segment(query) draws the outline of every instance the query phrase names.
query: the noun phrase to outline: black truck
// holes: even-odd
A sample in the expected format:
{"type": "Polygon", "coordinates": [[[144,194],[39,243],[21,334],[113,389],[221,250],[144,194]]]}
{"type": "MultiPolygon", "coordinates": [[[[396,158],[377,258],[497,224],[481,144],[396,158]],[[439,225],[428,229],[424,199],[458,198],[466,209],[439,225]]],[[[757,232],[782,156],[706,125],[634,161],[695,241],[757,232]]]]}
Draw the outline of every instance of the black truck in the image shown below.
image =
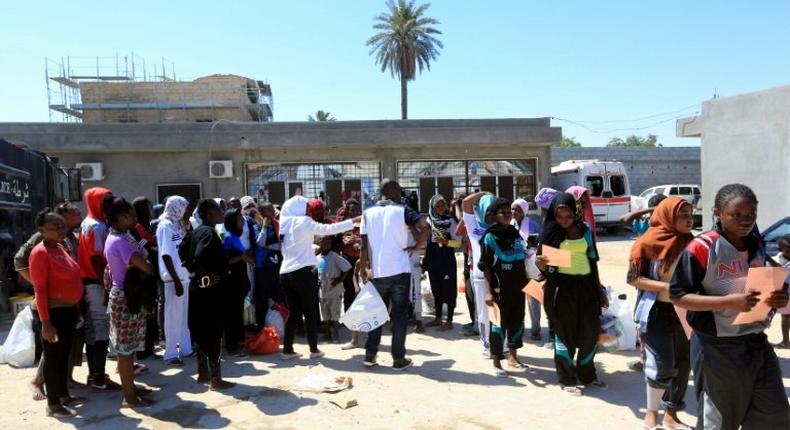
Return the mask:
{"type": "Polygon", "coordinates": [[[64,200],[75,201],[81,200],[81,181],[79,169],[59,167],[57,158],[49,157],[40,152],[14,144],[0,137],[0,312],[8,311],[8,296],[17,290],[17,276],[13,267],[13,256],[17,249],[35,230],[34,220],[36,213],[47,207],[53,207],[64,200]]]}

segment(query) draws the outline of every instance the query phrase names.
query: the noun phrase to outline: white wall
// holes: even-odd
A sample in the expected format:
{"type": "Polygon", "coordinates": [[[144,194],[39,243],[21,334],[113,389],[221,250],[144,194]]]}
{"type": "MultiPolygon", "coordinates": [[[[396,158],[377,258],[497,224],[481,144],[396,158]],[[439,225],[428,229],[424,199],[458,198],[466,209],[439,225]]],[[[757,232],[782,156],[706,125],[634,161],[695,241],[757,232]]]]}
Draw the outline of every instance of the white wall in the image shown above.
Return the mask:
{"type": "Polygon", "coordinates": [[[737,182],[747,185],[755,191],[760,202],[758,212],[758,224],[763,230],[782,217],[790,215],[790,85],[732,97],[710,100],[703,103],[701,116],[702,124],[702,181],[705,186],[703,192],[704,222],[707,229],[711,224],[711,210],[715,194],[722,185],[737,182]]]}

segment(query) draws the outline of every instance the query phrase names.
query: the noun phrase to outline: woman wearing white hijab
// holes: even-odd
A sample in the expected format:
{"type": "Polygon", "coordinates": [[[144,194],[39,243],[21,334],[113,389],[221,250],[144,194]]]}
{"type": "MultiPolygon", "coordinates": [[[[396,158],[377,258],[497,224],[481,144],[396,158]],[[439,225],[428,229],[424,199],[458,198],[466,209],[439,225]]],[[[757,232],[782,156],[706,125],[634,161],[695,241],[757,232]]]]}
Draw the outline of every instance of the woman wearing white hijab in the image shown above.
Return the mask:
{"type": "Polygon", "coordinates": [[[318,260],[313,249],[314,237],[339,234],[353,229],[355,223],[359,223],[360,217],[333,224],[325,224],[317,222],[307,215],[308,199],[301,196],[295,196],[283,203],[280,221],[281,250],[283,259],[280,269],[281,284],[285,293],[290,315],[286,323],[282,355],[282,359],[293,359],[301,356],[293,351],[294,334],[297,320],[304,316],[308,342],[310,347],[310,359],[321,358],[325,354],[317,348],[317,339],[318,281],[315,268],[318,264],[318,260]]]}
{"type": "MultiPolygon", "coordinates": [[[[530,237],[539,234],[540,227],[533,221],[529,217],[529,204],[526,200],[519,198],[514,201],[512,205],[513,218],[512,223],[518,230],[521,237],[528,246],[526,252],[527,257],[525,263],[529,279],[541,280],[542,276],[540,272],[535,265],[536,243],[530,243],[530,237]]],[[[540,329],[541,307],[541,303],[531,296],[527,296],[528,310],[531,326],[530,331],[531,339],[537,341],[541,339],[540,329]]]]}
{"type": "Polygon", "coordinates": [[[178,196],[171,196],[167,200],[156,231],[157,241],[159,248],[159,264],[160,276],[164,284],[165,306],[164,316],[165,350],[163,358],[168,365],[177,366],[184,366],[181,357],[192,355],[192,344],[188,324],[188,287],[190,280],[189,271],[183,266],[178,253],[178,247],[186,235],[186,231],[184,227],[184,217],[189,203],[185,198],[178,196]]]}

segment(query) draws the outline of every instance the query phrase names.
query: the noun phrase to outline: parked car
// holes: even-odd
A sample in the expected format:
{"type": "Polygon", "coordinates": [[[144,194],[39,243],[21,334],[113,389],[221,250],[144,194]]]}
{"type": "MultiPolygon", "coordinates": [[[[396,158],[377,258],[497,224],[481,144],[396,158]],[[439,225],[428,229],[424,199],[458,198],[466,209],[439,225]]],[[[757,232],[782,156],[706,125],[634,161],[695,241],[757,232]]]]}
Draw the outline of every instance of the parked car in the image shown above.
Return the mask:
{"type": "Polygon", "coordinates": [[[780,238],[790,234],[790,217],[785,217],[767,228],[761,233],[766,246],[766,251],[769,256],[773,257],[779,253],[778,242],[780,238]]]}
{"type": "Polygon", "coordinates": [[[641,200],[638,205],[641,208],[647,208],[647,203],[653,195],[662,194],[668,197],[677,196],[685,199],[694,206],[694,211],[695,227],[702,226],[702,220],[701,195],[701,190],[699,185],[687,184],[672,184],[668,185],[660,185],[649,188],[642,192],[639,196],[641,200]]]}

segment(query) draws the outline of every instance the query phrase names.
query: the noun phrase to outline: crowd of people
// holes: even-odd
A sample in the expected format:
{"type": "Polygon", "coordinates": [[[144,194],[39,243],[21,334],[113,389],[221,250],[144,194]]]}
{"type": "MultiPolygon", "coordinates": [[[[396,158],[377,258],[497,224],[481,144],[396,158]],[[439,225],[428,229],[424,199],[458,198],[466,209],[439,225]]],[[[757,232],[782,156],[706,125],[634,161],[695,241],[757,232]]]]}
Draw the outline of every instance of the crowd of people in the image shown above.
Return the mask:
{"type": "MultiPolygon", "coordinates": [[[[186,357],[196,356],[197,381],[219,391],[234,386],[221,375],[222,354],[245,357],[245,331],[260,331],[274,303],[287,307],[281,358],[288,361],[301,357],[294,347],[299,332],[306,337],[311,361],[324,357],[318,341],[338,342],[342,339],[340,317],[353,303],[361,285],[370,282],[390,310],[393,368],[403,371],[414,364],[406,355],[406,336],[411,319],[417,332],[453,330],[459,282],[456,255],[463,255],[463,281],[471,323],[463,326],[463,335],[479,337],[483,355],[492,362],[492,373],[500,378],[528,369],[529,359],[517,355],[525,337],[541,342],[541,311],[546,314],[559,387],[569,395],[580,396],[588,389],[608,389],[595,367],[603,310],[609,304],[598,273],[599,256],[590,192],[578,186],[563,192],[544,187],[532,201],[499,198],[483,191],[449,200],[439,194],[430,199],[427,217],[423,217],[396,181],[386,180],[381,183],[381,201],[364,210],[356,199],[347,199],[333,217],[322,200],[293,196],[279,208],[251,197],[191,201],[172,195],[160,206],[141,196],[130,202],[101,187],[85,191],[86,217],[70,202],[40,213],[35,221],[39,231],[20,249],[15,263],[19,274],[34,285],[33,313],[43,344],[43,356],[32,384],[35,400],[47,400],[47,415],[69,418],[87,398],[70,395],[70,388],[86,386],[95,391],[122,391],[122,407],[138,408],[152,404],[148,391],[135,383],[135,376],[148,371],[141,361],[158,356],[169,366],[184,366],[186,357]],[[432,320],[422,325],[422,277],[429,280],[434,311],[432,320]],[[570,264],[555,265],[543,249],[554,248],[570,254],[570,264]],[[82,363],[84,350],[89,369],[86,384],[73,380],[73,367],[82,363]],[[543,303],[523,292],[530,281],[543,282],[543,303]],[[114,383],[105,370],[108,354],[116,357],[120,384],[114,383]],[[254,307],[254,321],[245,321],[245,307],[254,307]],[[540,219],[530,217],[531,207],[540,209],[540,219]]],[[[744,290],[748,268],[789,264],[790,238],[780,240],[781,255],[767,256],[755,225],[758,202],[752,190],[737,183],[720,189],[714,201],[714,229],[694,237],[692,205],[681,198],[665,198],[637,216],[650,222],[632,247],[627,282],[638,290],[635,313],[646,384],[645,428],[689,429],[678,417],[692,371],[698,403],[698,428],[790,428],[790,413],[776,356],[764,333],[769,321],[735,325],[736,314],[754,308],[760,297],[744,290]]],[[[364,367],[377,366],[382,327],[366,334],[354,332],[342,349],[364,348],[364,367]]],[[[763,299],[768,306],[782,313],[783,344],[789,346],[790,311],[786,288],[763,299]]]]}

